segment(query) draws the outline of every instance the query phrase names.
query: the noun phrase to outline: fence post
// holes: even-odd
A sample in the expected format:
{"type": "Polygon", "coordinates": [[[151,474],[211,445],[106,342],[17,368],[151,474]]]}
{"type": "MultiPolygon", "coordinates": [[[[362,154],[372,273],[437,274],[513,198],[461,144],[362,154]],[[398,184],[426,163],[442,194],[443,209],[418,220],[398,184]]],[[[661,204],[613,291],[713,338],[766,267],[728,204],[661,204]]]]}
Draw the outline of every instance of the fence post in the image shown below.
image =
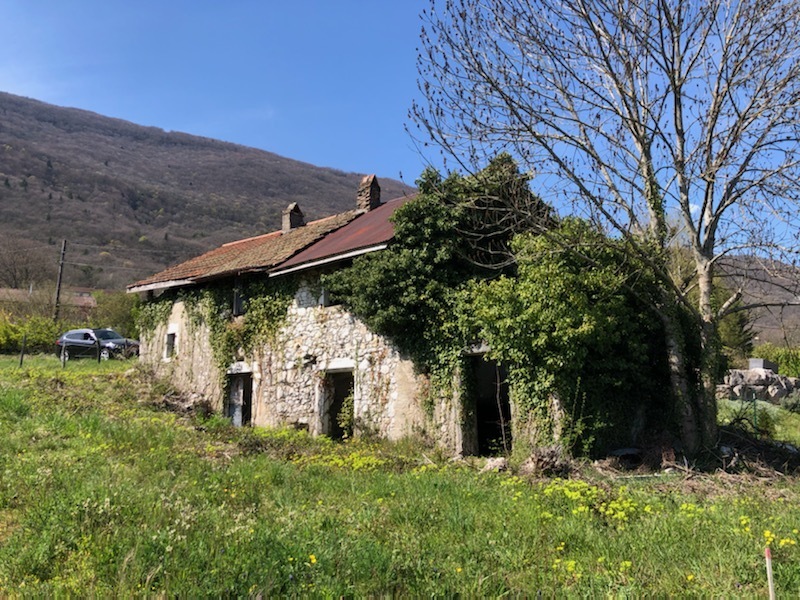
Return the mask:
{"type": "Polygon", "coordinates": [[[22,368],[26,349],[27,334],[25,333],[24,332],[22,340],[20,356],[19,361],[19,367],[22,368]]]}

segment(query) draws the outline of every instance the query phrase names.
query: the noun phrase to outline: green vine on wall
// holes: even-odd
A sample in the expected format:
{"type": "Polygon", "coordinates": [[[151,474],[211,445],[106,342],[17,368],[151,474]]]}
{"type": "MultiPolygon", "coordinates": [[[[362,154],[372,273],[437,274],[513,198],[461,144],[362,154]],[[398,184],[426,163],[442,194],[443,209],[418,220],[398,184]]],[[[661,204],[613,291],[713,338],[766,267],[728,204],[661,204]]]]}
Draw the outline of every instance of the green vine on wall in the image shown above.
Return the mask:
{"type": "Polygon", "coordinates": [[[190,323],[196,326],[204,324],[209,328],[211,348],[215,364],[223,375],[232,363],[240,356],[245,357],[250,355],[261,345],[271,342],[285,321],[287,312],[297,288],[296,282],[287,280],[276,282],[251,281],[244,284],[240,290],[244,298],[243,315],[233,317],[233,288],[229,286],[219,286],[207,288],[186,298],[186,306],[190,323]]]}
{"type": "Polygon", "coordinates": [[[430,385],[422,397],[422,407],[431,418],[437,402],[454,396],[454,375],[464,366],[463,349],[475,341],[461,326],[458,318],[459,306],[464,303],[469,282],[495,276],[509,269],[510,240],[517,231],[540,225],[549,219],[550,211],[528,188],[528,179],[508,155],[500,155],[481,172],[467,176],[454,173],[444,179],[436,170],[428,169],[417,183],[420,193],[397,210],[393,217],[395,236],[393,244],[385,251],[356,258],[350,268],[336,271],[323,277],[324,286],[374,331],[391,339],[402,353],[412,359],[418,370],[428,376],[430,385]],[[504,203],[529,207],[527,219],[512,219],[498,207],[504,203]]]}
{"type": "MultiPolygon", "coordinates": [[[[431,381],[422,403],[429,417],[440,400],[454,397],[454,374],[465,369],[463,350],[479,340],[489,345],[488,356],[507,368],[510,398],[515,410],[515,442],[528,440],[532,446],[547,445],[557,439],[577,452],[592,454],[619,444],[629,445],[635,434],[634,420],[643,422],[642,428],[662,426],[670,420],[670,402],[662,396],[669,387],[663,328],[654,314],[646,310],[657,291],[651,271],[621,244],[608,239],[588,223],[571,218],[557,222],[528,189],[528,181],[509,157],[501,155],[483,171],[469,177],[452,174],[446,179],[429,169],[418,183],[420,194],[394,213],[395,240],[387,250],[356,258],[351,268],[337,271],[323,278],[324,286],[373,330],[389,338],[431,381]],[[527,207],[532,219],[506,219],[515,207],[527,207]]],[[[463,403],[470,390],[459,389],[463,403]]]]}
{"type": "Polygon", "coordinates": [[[171,295],[163,295],[158,298],[140,303],[135,308],[135,313],[134,317],[141,336],[146,337],[152,336],[158,327],[166,325],[170,316],[174,302],[174,297],[171,295]]]}
{"type": "Polygon", "coordinates": [[[143,304],[139,310],[138,321],[141,331],[152,335],[158,327],[167,323],[173,306],[177,301],[183,303],[189,327],[195,331],[204,326],[208,328],[214,364],[223,376],[239,355],[247,356],[252,354],[258,346],[270,342],[283,324],[297,288],[297,283],[289,280],[276,281],[247,281],[241,287],[244,315],[233,317],[233,285],[230,281],[200,289],[184,289],[176,294],[169,294],[143,304]]]}

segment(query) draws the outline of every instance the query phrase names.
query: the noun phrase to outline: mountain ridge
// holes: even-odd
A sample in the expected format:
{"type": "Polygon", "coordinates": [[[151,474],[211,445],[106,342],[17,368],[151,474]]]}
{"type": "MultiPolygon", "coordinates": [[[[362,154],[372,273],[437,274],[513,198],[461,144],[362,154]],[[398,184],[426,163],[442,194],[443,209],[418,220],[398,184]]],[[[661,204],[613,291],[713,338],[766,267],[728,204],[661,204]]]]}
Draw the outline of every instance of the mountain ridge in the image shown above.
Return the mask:
{"type": "MultiPolygon", "coordinates": [[[[220,140],[138,124],[76,108],[61,107],[0,91],[0,236],[52,246],[52,257],[56,259],[61,239],[68,239],[71,252],[65,277],[71,284],[119,289],[134,280],[229,241],[266,233],[279,228],[281,211],[290,203],[297,202],[309,220],[353,208],[361,174],[316,166],[267,151],[220,140]]],[[[379,176],[384,200],[413,192],[412,186],[379,176]]]]}

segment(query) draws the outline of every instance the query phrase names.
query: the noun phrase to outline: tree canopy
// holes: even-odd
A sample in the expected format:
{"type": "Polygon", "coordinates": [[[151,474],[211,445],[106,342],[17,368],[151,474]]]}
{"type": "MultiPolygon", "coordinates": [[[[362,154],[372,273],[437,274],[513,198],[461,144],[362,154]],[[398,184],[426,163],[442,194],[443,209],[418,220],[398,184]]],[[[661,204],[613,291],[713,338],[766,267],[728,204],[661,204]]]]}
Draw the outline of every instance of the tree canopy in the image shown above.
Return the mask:
{"type": "Polygon", "coordinates": [[[800,6],[796,0],[578,0],[569,3],[556,0],[433,0],[424,17],[419,62],[421,100],[412,106],[411,115],[421,136],[435,143],[466,168],[474,168],[499,151],[509,151],[533,176],[534,191],[564,211],[588,218],[612,240],[624,240],[626,251],[647,266],[662,290],[655,302],[667,332],[673,394],[682,406],[684,443],[691,452],[716,443],[716,410],[713,396],[718,322],[728,313],[747,308],[742,299],[753,278],[775,269],[782,270],[780,281],[797,296],[800,289],[795,263],[800,252],[800,186],[800,6]],[[687,310],[703,344],[698,364],[691,364],[679,322],[687,310]],[[673,260],[676,246],[686,246],[693,264],[689,277],[677,272],[673,260]],[[714,278],[726,274],[730,294],[719,303],[712,298],[714,278]],[[703,387],[694,391],[690,379],[696,369],[703,373],[703,387]]]}
{"type": "Polygon", "coordinates": [[[465,351],[479,342],[488,342],[489,354],[507,369],[516,412],[514,438],[521,447],[558,441],[578,452],[593,453],[617,444],[628,445],[655,425],[668,428],[676,411],[663,392],[668,370],[663,328],[650,306],[659,289],[641,262],[630,257],[622,240],[609,241],[586,220],[555,221],[548,206],[530,191],[527,178],[508,155],[499,155],[481,172],[467,176],[452,172],[447,178],[429,169],[418,182],[420,193],[394,214],[395,240],[386,250],[356,258],[351,267],[325,275],[322,285],[377,332],[387,336],[424,371],[446,386],[458,369],[466,368],[465,351]],[[573,251],[566,251],[552,240],[563,240],[573,251]],[[507,208],[518,205],[525,218],[507,208]]]}

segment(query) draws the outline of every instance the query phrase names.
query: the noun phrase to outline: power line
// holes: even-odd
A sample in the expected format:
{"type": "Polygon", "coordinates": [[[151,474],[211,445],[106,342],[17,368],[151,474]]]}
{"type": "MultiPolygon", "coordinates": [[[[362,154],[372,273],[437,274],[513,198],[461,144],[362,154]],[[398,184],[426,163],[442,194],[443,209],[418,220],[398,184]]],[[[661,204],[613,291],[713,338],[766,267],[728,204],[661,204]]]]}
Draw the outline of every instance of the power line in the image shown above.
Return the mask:
{"type": "Polygon", "coordinates": [[[22,248],[15,250],[6,250],[4,249],[0,250],[0,254],[9,255],[23,254],[28,253],[35,250],[48,249],[52,249],[53,246],[48,245],[46,246],[38,246],[32,247],[22,248]]]}
{"type": "Polygon", "coordinates": [[[160,254],[175,252],[175,250],[166,249],[162,250],[156,250],[134,249],[117,246],[105,246],[79,243],[71,243],[72,246],[77,246],[89,248],[94,248],[107,251],[110,249],[113,250],[125,250],[137,253],[160,254]]]}
{"type": "Polygon", "coordinates": [[[67,261],[63,264],[73,266],[82,266],[89,267],[106,270],[116,270],[139,271],[152,271],[152,268],[142,267],[125,267],[110,265],[100,265],[87,263],[83,263],[71,262],[67,261]]]}

